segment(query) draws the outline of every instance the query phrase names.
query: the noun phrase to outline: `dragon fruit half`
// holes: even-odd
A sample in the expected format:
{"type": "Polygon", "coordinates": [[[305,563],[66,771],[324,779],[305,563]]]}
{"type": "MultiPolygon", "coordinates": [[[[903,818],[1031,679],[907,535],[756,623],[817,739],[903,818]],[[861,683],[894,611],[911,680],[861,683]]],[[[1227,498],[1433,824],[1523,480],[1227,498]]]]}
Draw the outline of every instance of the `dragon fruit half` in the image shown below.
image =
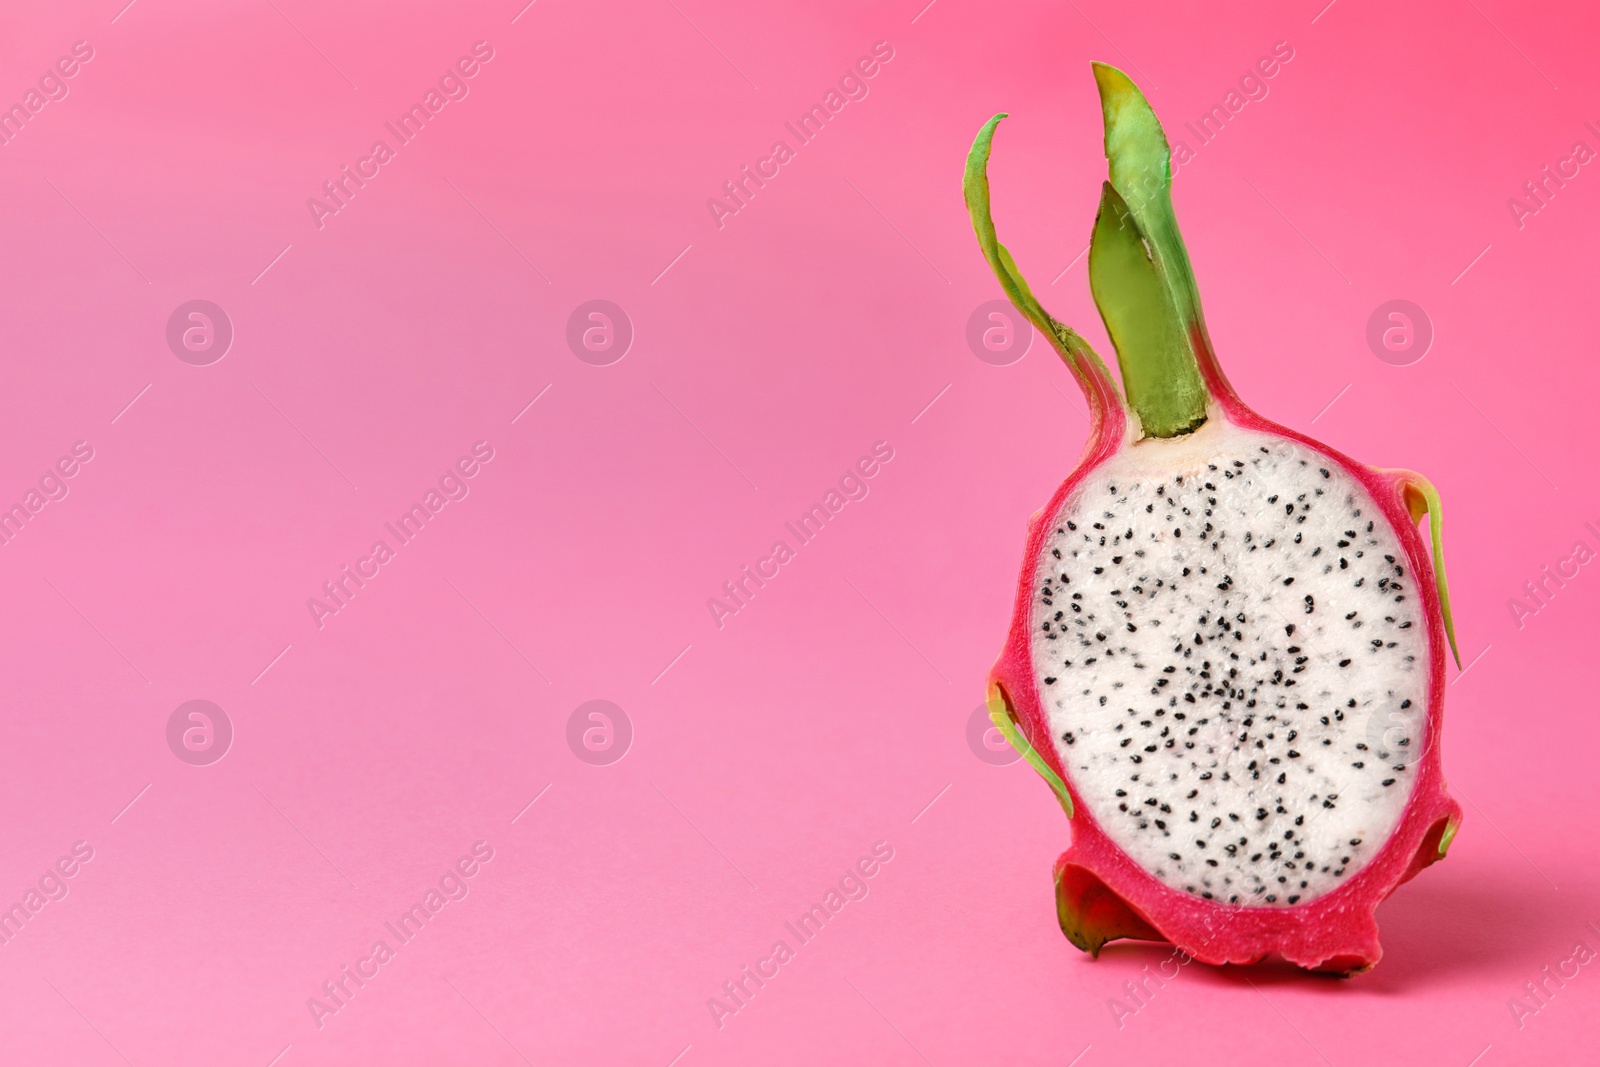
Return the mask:
{"type": "Polygon", "coordinates": [[[980,131],[966,165],[964,194],[982,250],[1011,301],[1057,349],[1087,397],[1092,427],[1080,463],[1031,523],[1009,639],[989,678],[989,707],[996,724],[1053,788],[1071,823],[1071,843],[1054,868],[1059,924],[1072,944],[1095,955],[1112,938],[1164,940],[1203,963],[1248,963],[1274,954],[1302,967],[1348,975],[1369,970],[1382,955],[1373,910],[1396,887],[1445,854],[1462,815],[1443,782],[1439,745],[1447,640],[1456,651],[1442,560],[1438,493],[1416,472],[1369,468],[1249,410],[1231,388],[1216,360],[1171,202],[1169,150],[1161,126],[1141,92],[1120,70],[1096,63],[1109,169],[1089,251],[1090,287],[1118,356],[1126,403],[1102,360],[1079,334],[1046,314],[994,232],[986,169],[999,114],[980,131]],[[1432,551],[1417,529],[1427,515],[1432,551]]]}

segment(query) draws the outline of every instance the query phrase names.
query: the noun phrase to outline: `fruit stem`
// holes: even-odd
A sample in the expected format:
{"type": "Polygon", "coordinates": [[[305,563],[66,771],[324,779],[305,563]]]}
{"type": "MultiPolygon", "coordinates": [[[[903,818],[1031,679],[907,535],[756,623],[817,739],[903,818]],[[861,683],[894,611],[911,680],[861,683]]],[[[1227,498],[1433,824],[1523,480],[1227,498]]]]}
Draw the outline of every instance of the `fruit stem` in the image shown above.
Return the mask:
{"type": "Polygon", "coordinates": [[[1129,405],[1137,414],[1145,436],[1167,438],[1191,432],[1206,421],[1209,395],[1187,335],[1169,291],[1133,214],[1112,183],[1105,181],[1089,254],[1089,277],[1095,301],[1114,344],[1129,405]]]}
{"type": "Polygon", "coordinates": [[[1091,279],[1097,304],[1113,337],[1129,403],[1138,414],[1147,436],[1168,437],[1190,432],[1204,422],[1206,403],[1213,389],[1231,393],[1212,352],[1193,273],[1172,206],[1170,151],[1161,125],[1143,94],[1123,72],[1106,64],[1093,63],[1093,71],[1101,97],[1110,180],[1091,243],[1091,279]],[[1097,249],[1102,269],[1095,270],[1097,249]]]}
{"type": "Polygon", "coordinates": [[[998,241],[991,213],[987,166],[995,130],[1007,113],[1000,113],[991,118],[978,133],[967,159],[963,184],[963,194],[975,232],[985,257],[1011,302],[1052,344],[1075,375],[1090,407],[1091,440],[1097,439],[1107,416],[1125,411],[1121,397],[1105,363],[1082,336],[1047,313],[1038,302],[1005,246],[998,241]]]}

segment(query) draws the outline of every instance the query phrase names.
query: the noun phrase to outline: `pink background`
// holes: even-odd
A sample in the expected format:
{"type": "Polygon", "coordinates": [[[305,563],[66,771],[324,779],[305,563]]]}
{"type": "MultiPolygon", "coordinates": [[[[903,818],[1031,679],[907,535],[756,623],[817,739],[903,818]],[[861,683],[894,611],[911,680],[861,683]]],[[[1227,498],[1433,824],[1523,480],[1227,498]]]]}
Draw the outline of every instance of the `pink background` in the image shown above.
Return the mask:
{"type": "Polygon", "coordinates": [[[1506,201],[1600,125],[1595,19],[1576,4],[1214,4],[738,3],[717,0],[359,3],[66,0],[0,14],[0,99],[17,100],[78,39],[95,55],[0,153],[6,387],[0,397],[0,505],[17,500],[79,439],[95,456],[0,554],[2,903],[18,899],[80,839],[95,856],[0,952],[0,1058],[12,1063],[153,1064],[1138,1064],[1170,1052],[1193,1062],[1574,1063],[1600,1041],[1600,967],[1586,966],[1520,1027],[1507,1000],[1600,935],[1594,660],[1600,564],[1589,564],[1519,629],[1506,602],[1596,526],[1593,311],[1600,176],[1588,165],[1519,230],[1506,201]],[[1214,105],[1280,40],[1295,57],[1178,176],[1176,198],[1221,358],[1247,402],[1367,462],[1423,470],[1441,489],[1466,674],[1451,683],[1445,757],[1468,817],[1451,855],[1380,909],[1386,955],[1376,973],[1343,983],[1268,968],[1186,969],[1120,1027],[1107,1003],[1168,948],[1118,944],[1093,963],[1056,931],[1048,874],[1068,827],[1031,771],[977,759],[965,733],[1008,616],[1026,520],[1072,467],[1086,428],[1067,372],[1042,344],[1005,368],[980,363],[964,339],[972,309],[996,297],[958,196],[963,154],[984,118],[1008,109],[992,169],[1000,230],[1051,310],[1102,342],[1081,262],[1104,169],[1090,59],[1123,65],[1174,130],[1214,105]],[[895,456],[832,524],[719,630],[705,604],[880,439],[895,456]],[[881,39],[895,55],[826,129],[719,231],[705,203],[881,39]],[[341,212],[317,229],[305,204],[480,39],[495,57],[341,212]],[[869,887],[720,1029],[706,1004],[878,840],[895,850],[869,887]],[[305,604],[480,439],[495,458],[321,630],[305,604]],[[495,858],[320,1029],[307,1004],[480,839],[495,858]],[[568,315],[596,297],[622,305],[637,335],[621,362],[593,367],[566,347],[568,315]],[[1393,367],[1367,349],[1367,316],[1396,297],[1424,307],[1436,337],[1420,363],[1393,367]],[[237,336],[221,361],[192,367],[167,348],[167,317],[193,297],[224,307],[237,336]],[[192,767],[167,747],[167,718],[191,698],[220,704],[236,733],[224,760],[192,767]],[[594,767],[567,746],[568,717],[591,698],[619,704],[635,731],[626,759],[594,767]]]}

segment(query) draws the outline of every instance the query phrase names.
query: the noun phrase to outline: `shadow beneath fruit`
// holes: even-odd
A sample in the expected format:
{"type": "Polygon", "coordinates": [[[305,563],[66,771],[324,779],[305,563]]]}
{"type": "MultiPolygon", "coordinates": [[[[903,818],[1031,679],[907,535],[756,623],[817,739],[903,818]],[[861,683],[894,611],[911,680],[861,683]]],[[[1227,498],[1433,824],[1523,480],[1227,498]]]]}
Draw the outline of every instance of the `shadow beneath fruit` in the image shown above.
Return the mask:
{"type": "MultiPolygon", "coordinates": [[[[1595,899],[1595,886],[1567,886],[1560,892],[1526,867],[1487,878],[1439,877],[1444,872],[1428,872],[1402,887],[1376,911],[1385,954],[1374,971],[1348,979],[1308,972],[1276,958],[1252,965],[1212,966],[1190,963],[1181,968],[1194,981],[1246,990],[1298,985],[1335,994],[1358,990],[1368,994],[1410,994],[1426,986],[1499,976],[1514,987],[1553,960],[1567,955],[1579,939],[1595,944],[1595,933],[1586,927],[1581,901],[1595,899]]],[[[1173,957],[1172,945],[1120,940],[1104,947],[1101,958],[1133,973],[1173,957]]]]}
{"type": "Polygon", "coordinates": [[[1384,959],[1361,983],[1371,992],[1408,992],[1428,984],[1452,982],[1461,978],[1503,977],[1516,986],[1554,959],[1569,953],[1574,942],[1594,935],[1586,929],[1582,901],[1595,899],[1593,885],[1567,885],[1561,892],[1525,865],[1487,878],[1440,877],[1445,871],[1428,871],[1401,888],[1378,908],[1377,915],[1384,947],[1384,959]]]}

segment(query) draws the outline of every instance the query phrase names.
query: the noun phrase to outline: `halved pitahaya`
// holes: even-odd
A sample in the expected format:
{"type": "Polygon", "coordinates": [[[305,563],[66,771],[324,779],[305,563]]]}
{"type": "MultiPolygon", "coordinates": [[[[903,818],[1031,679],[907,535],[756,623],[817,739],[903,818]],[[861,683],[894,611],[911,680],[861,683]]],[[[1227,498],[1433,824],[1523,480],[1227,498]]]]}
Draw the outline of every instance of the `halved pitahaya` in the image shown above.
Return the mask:
{"type": "Polygon", "coordinates": [[[1128,403],[1086,340],[1044,312],[993,230],[986,167],[999,114],[980,131],[966,165],[965,197],[983,251],[1012,302],[1057,348],[1089,400],[1092,430],[1079,465],[1031,524],[1009,640],[988,681],[995,722],[1053,787],[1072,824],[1071,844],[1055,865],[1058,918],[1069,941],[1092,954],[1116,937],[1168,941],[1203,963],[1246,963],[1274,954],[1305,968],[1348,974],[1369,970],[1382,955],[1373,910],[1395,887],[1444,854],[1462,817],[1443,780],[1439,744],[1447,641],[1455,648],[1441,552],[1439,495],[1415,472],[1373,469],[1254,413],[1234,393],[1216,361],[1171,201],[1169,147],[1141,91],[1119,70],[1096,63],[1110,167],[1088,257],[1092,291],[1117,353],[1128,403]],[[1428,515],[1432,555],[1416,525],[1428,515]]]}

